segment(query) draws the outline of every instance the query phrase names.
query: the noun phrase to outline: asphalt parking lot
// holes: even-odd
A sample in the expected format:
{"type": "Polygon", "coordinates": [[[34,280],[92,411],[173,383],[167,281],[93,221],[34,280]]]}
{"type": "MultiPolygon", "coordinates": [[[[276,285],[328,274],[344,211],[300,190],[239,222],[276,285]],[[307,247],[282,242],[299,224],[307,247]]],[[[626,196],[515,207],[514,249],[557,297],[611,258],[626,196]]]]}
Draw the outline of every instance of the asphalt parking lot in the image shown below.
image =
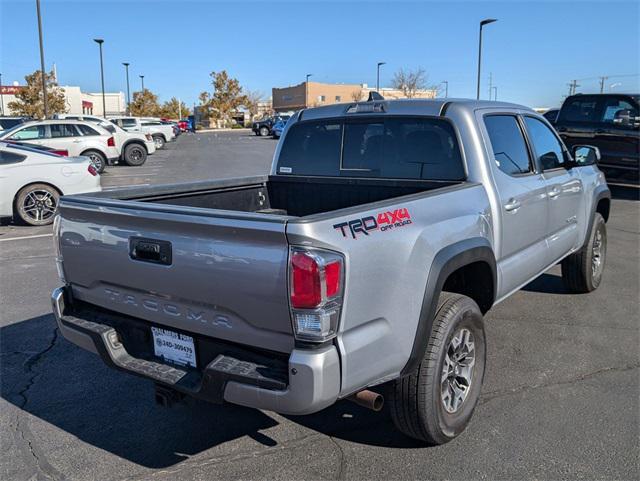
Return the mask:
{"type": "MultiPolygon", "coordinates": [[[[590,295],[567,295],[556,267],[489,312],[487,318],[488,364],[482,397],[468,431],[450,444],[433,448],[422,446],[396,432],[387,413],[373,413],[345,401],[312,416],[292,417],[233,406],[216,406],[194,401],[168,410],[153,404],[153,383],[108,369],[97,357],[78,348],[59,336],[50,310],[49,295],[58,283],[49,228],[0,226],[0,389],[0,480],[56,479],[95,480],[283,479],[639,479],[639,331],[640,202],[615,198],[608,227],[608,259],[602,286],[590,295]]],[[[244,132],[186,135],[151,157],[142,168],[111,167],[103,177],[103,188],[163,183],[267,173],[276,142],[267,138],[258,138],[244,132]]]]}

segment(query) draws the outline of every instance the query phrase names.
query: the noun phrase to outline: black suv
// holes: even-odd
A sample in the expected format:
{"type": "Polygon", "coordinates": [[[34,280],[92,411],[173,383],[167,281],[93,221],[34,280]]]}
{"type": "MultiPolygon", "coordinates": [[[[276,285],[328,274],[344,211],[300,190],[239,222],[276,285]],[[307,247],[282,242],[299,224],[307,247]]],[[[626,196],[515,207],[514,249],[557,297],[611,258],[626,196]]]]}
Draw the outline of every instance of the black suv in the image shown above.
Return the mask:
{"type": "Polygon", "coordinates": [[[261,136],[266,136],[271,135],[273,126],[278,120],[282,119],[286,123],[290,117],[290,115],[281,115],[279,116],[271,116],[261,120],[252,123],[252,130],[256,135],[261,136]]]}
{"type": "Polygon", "coordinates": [[[639,185],[640,149],[640,94],[576,94],[565,99],[554,126],[568,147],[580,144],[592,145],[599,148],[601,155],[598,165],[605,174],[608,182],[639,185]]]}

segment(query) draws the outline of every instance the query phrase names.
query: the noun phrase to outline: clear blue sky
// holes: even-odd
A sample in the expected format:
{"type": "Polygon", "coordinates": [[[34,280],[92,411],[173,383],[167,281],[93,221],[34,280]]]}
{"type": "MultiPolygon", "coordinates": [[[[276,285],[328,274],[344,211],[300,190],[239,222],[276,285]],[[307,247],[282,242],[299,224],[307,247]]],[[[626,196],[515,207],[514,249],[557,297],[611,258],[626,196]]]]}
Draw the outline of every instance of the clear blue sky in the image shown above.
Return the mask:
{"type": "MultiPolygon", "coordinates": [[[[261,91],[269,98],[272,86],[286,86],[302,82],[306,73],[313,73],[313,81],[375,84],[375,62],[385,60],[380,82],[386,87],[396,69],[424,67],[433,83],[448,79],[450,96],[475,97],[478,21],[491,16],[500,20],[485,29],[482,96],[488,97],[488,74],[492,71],[499,98],[532,106],[558,106],[572,79],[581,79],[578,92],[597,91],[598,76],[640,73],[640,1],[582,1],[490,2],[428,1],[408,3],[391,1],[367,2],[283,2],[143,1],[78,1],[42,0],[46,68],[56,62],[60,84],[78,85],[85,91],[100,91],[98,47],[91,38],[104,37],[105,79],[107,91],[126,90],[123,61],[129,62],[133,90],[140,87],[138,75],[145,74],[145,86],[165,100],[174,95],[191,104],[202,90],[211,90],[209,71],[225,69],[248,89],[261,91]]],[[[0,72],[6,85],[39,67],[35,0],[14,1],[0,0],[0,72]]],[[[606,85],[622,82],[615,91],[640,91],[639,76],[608,79],[606,85]]]]}

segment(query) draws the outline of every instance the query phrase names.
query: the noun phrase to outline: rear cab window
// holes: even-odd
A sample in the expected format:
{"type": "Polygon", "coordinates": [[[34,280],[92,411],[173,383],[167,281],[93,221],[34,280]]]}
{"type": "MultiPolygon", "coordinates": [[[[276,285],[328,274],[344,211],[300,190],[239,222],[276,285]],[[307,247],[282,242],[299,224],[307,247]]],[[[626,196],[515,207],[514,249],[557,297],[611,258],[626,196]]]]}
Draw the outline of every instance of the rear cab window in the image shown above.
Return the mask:
{"type": "Polygon", "coordinates": [[[466,173],[462,156],[454,128],[446,119],[432,117],[417,117],[390,116],[378,117],[329,119],[299,122],[291,126],[284,140],[278,160],[276,174],[287,174],[313,176],[331,176],[455,181],[466,179],[466,173]]]}

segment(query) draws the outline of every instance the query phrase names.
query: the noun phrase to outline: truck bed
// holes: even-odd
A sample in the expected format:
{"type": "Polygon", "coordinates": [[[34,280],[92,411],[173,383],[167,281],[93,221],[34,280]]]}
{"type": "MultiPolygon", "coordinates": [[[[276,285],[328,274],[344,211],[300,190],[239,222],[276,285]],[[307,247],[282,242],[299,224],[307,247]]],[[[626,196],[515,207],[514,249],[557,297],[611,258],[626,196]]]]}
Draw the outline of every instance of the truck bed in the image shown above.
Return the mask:
{"type": "Polygon", "coordinates": [[[99,197],[190,207],[302,217],[370,203],[458,184],[462,182],[419,180],[403,180],[322,177],[268,176],[258,176],[235,179],[230,179],[183,184],[118,190],[103,192],[99,197]]]}

